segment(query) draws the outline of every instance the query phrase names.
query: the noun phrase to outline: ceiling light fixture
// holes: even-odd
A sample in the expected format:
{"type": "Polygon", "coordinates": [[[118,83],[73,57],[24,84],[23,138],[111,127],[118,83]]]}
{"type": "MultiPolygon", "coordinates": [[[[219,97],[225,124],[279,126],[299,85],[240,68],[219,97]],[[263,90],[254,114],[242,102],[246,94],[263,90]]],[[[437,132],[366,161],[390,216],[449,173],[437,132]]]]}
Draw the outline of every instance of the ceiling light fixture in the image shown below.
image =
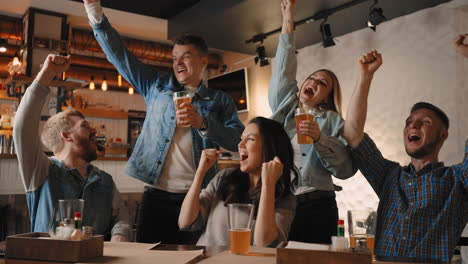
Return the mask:
{"type": "Polygon", "coordinates": [[[95,88],[94,76],[92,76],[90,77],[89,90],[94,90],[95,88]]]}
{"type": "Polygon", "coordinates": [[[122,77],[119,73],[118,75],[118,87],[121,87],[122,85],[122,77]]]}
{"type": "MultiPolygon", "coordinates": [[[[336,7],[329,9],[322,10],[311,16],[298,21],[293,23],[295,28],[300,25],[308,23],[322,19],[326,19],[329,16],[337,12],[359,4],[370,0],[353,0],[336,7]]],[[[252,38],[245,41],[246,44],[251,43],[261,42],[262,43],[264,39],[271,35],[276,34],[281,32],[281,27],[266,33],[261,33],[253,36],[252,38]]],[[[329,24],[328,26],[323,26],[329,29],[329,24]]]]}
{"type": "Polygon", "coordinates": [[[266,55],[265,47],[263,46],[258,46],[256,49],[257,56],[256,56],[254,60],[256,65],[259,61],[260,63],[260,67],[266,66],[269,65],[268,59],[266,55]]]}
{"type": "Polygon", "coordinates": [[[107,91],[108,87],[105,75],[103,78],[103,80],[101,86],[101,90],[103,91],[107,91]]]}
{"type": "Polygon", "coordinates": [[[0,52],[3,53],[7,51],[7,39],[1,38],[0,39],[0,52]]]}
{"type": "Polygon", "coordinates": [[[373,30],[374,31],[376,31],[376,26],[386,20],[386,18],[383,13],[383,9],[375,6],[378,4],[378,0],[374,0],[374,4],[369,8],[369,16],[367,24],[369,28],[373,30]]]}
{"type": "Polygon", "coordinates": [[[130,86],[128,91],[129,95],[133,95],[134,93],[134,88],[131,86],[130,86]]]}
{"type": "Polygon", "coordinates": [[[330,47],[335,45],[332,34],[330,24],[326,24],[327,18],[325,18],[323,22],[320,25],[320,30],[322,38],[323,47],[325,48],[330,47]]]}

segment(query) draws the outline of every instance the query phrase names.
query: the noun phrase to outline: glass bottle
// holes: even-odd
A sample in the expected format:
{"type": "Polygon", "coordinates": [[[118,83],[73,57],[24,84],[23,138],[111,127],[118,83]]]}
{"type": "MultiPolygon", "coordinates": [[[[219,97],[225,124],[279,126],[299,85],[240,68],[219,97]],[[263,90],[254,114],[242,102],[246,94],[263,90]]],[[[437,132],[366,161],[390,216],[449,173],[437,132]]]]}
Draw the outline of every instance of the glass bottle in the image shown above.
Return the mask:
{"type": "Polygon", "coordinates": [[[340,219],[339,221],[338,219],[337,232],[337,236],[340,237],[344,237],[345,228],[344,225],[344,220],[340,219]]]}
{"type": "Polygon", "coordinates": [[[76,211],[74,219],[75,221],[75,229],[71,235],[71,240],[80,241],[78,240],[83,240],[83,235],[81,229],[82,228],[81,213],[76,211]]]}

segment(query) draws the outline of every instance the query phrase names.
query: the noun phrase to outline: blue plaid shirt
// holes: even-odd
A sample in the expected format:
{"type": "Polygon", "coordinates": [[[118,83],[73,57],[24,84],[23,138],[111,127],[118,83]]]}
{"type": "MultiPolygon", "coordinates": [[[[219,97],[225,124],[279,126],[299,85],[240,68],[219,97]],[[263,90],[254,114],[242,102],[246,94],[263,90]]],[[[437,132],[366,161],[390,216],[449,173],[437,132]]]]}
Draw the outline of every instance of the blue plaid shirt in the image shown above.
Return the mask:
{"type": "Polygon", "coordinates": [[[352,155],[359,169],[366,178],[379,197],[378,215],[375,250],[375,256],[392,257],[410,257],[428,261],[449,262],[455,247],[468,220],[468,197],[467,193],[468,177],[468,141],[465,147],[465,155],[463,163],[447,167],[442,163],[430,163],[417,172],[411,164],[404,167],[395,162],[385,159],[369,136],[365,134],[364,138],[356,148],[352,149],[352,155]]]}

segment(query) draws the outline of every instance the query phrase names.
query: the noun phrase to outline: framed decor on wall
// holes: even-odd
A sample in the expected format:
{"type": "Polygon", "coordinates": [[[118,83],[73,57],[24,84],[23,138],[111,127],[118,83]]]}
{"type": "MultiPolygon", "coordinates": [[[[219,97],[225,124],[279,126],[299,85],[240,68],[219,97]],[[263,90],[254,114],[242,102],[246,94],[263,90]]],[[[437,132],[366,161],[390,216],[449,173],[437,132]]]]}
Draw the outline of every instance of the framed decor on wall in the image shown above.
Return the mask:
{"type": "Polygon", "coordinates": [[[238,112],[245,112],[249,110],[248,85],[247,68],[243,68],[238,70],[230,72],[208,79],[207,83],[209,88],[223,91],[232,97],[236,105],[238,112]]]}

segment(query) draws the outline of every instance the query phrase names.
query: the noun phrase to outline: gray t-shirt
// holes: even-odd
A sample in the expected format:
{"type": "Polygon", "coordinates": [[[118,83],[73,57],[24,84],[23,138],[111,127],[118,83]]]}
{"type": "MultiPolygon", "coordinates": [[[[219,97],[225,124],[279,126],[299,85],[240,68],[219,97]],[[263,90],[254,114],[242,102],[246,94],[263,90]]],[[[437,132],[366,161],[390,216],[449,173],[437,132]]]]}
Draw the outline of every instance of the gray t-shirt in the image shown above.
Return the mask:
{"type": "MultiPolygon", "coordinates": [[[[205,230],[196,245],[211,246],[229,246],[228,208],[224,205],[224,201],[218,199],[216,195],[221,179],[236,169],[225,169],[217,174],[210,182],[205,189],[200,192],[200,212],[196,220],[188,227],[183,230],[205,230]]],[[[294,218],[296,203],[295,197],[292,193],[284,197],[280,198],[275,201],[275,218],[278,231],[278,236],[276,240],[272,242],[269,246],[276,246],[279,242],[288,240],[287,239],[291,224],[294,218]]],[[[253,222],[252,234],[254,233],[255,227],[255,219],[253,222]]],[[[250,237],[253,239],[253,235],[250,237]]]]}

